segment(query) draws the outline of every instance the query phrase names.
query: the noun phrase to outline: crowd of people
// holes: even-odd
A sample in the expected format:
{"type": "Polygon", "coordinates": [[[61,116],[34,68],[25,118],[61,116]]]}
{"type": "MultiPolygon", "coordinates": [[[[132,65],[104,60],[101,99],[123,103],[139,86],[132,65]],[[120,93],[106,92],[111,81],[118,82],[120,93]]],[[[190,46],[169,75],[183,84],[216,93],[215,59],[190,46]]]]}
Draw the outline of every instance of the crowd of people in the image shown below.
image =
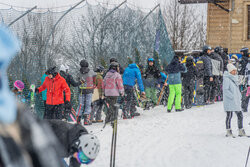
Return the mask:
{"type": "MultiPolygon", "coordinates": [[[[121,102],[122,114],[123,119],[130,119],[140,115],[135,106],[139,106],[147,110],[165,100],[167,105],[167,112],[172,112],[173,108],[178,112],[189,109],[194,105],[208,105],[227,98],[228,92],[227,88],[229,83],[227,78],[239,78],[232,83],[237,83],[240,94],[236,94],[230,97],[238,96],[237,105],[242,108],[235,110],[239,119],[239,130],[244,131],[242,126],[243,116],[241,112],[247,112],[249,98],[247,92],[250,79],[248,79],[250,72],[250,68],[248,48],[241,48],[242,57],[240,59],[235,55],[229,56],[226,49],[219,47],[212,48],[206,45],[198,57],[192,57],[191,55],[183,56],[179,56],[175,55],[170,63],[165,68],[159,68],[156,64],[154,58],[148,58],[146,69],[142,64],[138,64],[131,62],[125,70],[119,63],[116,58],[111,58],[109,68],[107,69],[100,65],[94,71],[89,68],[89,63],[85,60],[81,60],[79,72],[76,80],[68,73],[68,69],[62,66],[58,72],[56,67],[49,68],[42,77],[42,85],[36,89],[36,93],[43,93],[43,98],[45,106],[45,110],[44,119],[68,119],[72,109],[70,86],[78,87],[79,93],[79,102],[76,111],[76,122],[85,125],[90,125],[93,123],[103,123],[103,118],[104,103],[108,104],[108,110],[104,112],[106,116],[105,123],[115,118],[111,118],[117,102],[121,102]],[[159,93],[162,89],[166,98],[159,99],[159,93]],[[229,69],[233,71],[236,69],[236,73],[229,71],[229,69]],[[200,93],[197,87],[203,91],[200,93]]],[[[227,112],[226,127],[229,132],[231,129],[230,124],[232,116],[232,111],[225,107],[227,112]]],[[[15,81],[15,88],[13,92],[20,96],[19,92],[25,87],[21,81],[15,81]]]]}

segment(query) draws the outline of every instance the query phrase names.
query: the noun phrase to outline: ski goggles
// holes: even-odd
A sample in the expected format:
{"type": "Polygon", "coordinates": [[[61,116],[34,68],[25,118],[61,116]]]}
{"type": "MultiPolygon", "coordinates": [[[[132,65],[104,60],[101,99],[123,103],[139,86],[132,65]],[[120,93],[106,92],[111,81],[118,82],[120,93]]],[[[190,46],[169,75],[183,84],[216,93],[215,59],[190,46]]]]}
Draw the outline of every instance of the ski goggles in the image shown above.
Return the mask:
{"type": "Polygon", "coordinates": [[[79,163],[84,164],[89,164],[95,160],[93,159],[91,159],[86,156],[82,151],[79,151],[77,154],[77,159],[79,163]]]}

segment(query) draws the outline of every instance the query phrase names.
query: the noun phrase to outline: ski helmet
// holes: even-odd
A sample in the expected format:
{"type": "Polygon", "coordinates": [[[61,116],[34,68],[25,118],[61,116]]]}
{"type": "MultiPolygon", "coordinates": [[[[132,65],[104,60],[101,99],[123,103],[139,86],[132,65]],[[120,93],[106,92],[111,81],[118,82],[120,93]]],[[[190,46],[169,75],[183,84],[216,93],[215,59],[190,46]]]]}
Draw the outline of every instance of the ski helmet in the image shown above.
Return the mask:
{"type": "Polygon", "coordinates": [[[82,134],[79,138],[79,143],[78,147],[79,151],[77,155],[78,159],[79,162],[83,164],[88,164],[94,161],[98,154],[100,150],[100,144],[99,140],[95,135],[91,134],[82,134]]]}
{"type": "Polygon", "coordinates": [[[214,52],[219,53],[221,52],[221,47],[217,46],[216,48],[215,46],[214,52]]]}
{"type": "Polygon", "coordinates": [[[101,72],[105,70],[105,68],[104,67],[100,65],[100,67],[99,65],[96,69],[97,72],[101,72]]]}
{"type": "Polygon", "coordinates": [[[110,63],[114,62],[118,62],[116,58],[111,58],[110,61],[110,63]]]}
{"type": "Polygon", "coordinates": [[[22,81],[18,80],[17,79],[14,83],[14,87],[18,89],[23,90],[24,88],[24,83],[22,81]]]}
{"type": "Polygon", "coordinates": [[[243,56],[247,56],[246,55],[248,56],[248,51],[250,50],[246,47],[243,48],[239,51],[243,53],[243,56]]]}
{"type": "Polygon", "coordinates": [[[148,62],[154,62],[154,58],[148,58],[148,62]]]}
{"type": "Polygon", "coordinates": [[[203,47],[203,52],[206,53],[207,53],[208,50],[212,50],[212,48],[210,46],[206,45],[203,47]]]}
{"type": "Polygon", "coordinates": [[[82,67],[88,67],[89,65],[87,61],[85,60],[81,60],[80,65],[82,67]]]}
{"type": "Polygon", "coordinates": [[[117,72],[117,69],[119,66],[120,65],[116,62],[112,62],[110,65],[110,69],[116,70],[117,72]]]}

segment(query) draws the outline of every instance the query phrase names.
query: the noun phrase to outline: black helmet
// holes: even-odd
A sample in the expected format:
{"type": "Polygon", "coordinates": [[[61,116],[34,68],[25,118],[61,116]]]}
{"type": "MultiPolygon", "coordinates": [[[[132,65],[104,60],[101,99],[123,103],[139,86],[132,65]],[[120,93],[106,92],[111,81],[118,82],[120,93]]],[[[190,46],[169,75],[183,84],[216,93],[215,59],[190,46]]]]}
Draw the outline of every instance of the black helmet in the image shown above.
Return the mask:
{"type": "Polygon", "coordinates": [[[221,47],[217,46],[216,48],[215,46],[214,52],[219,53],[221,52],[221,47]]]}
{"type": "Polygon", "coordinates": [[[110,63],[114,62],[118,62],[116,58],[111,58],[110,61],[110,63]]]}
{"type": "Polygon", "coordinates": [[[97,72],[101,72],[104,71],[105,68],[104,67],[100,65],[100,67],[99,65],[96,69],[97,72]]]}
{"type": "Polygon", "coordinates": [[[88,67],[89,64],[88,63],[86,60],[81,60],[80,65],[82,67],[88,67]]]}
{"type": "Polygon", "coordinates": [[[119,64],[116,62],[112,62],[110,65],[110,69],[116,70],[117,72],[117,67],[119,67],[119,64]]]}
{"type": "Polygon", "coordinates": [[[203,47],[203,53],[207,53],[208,50],[212,50],[210,46],[206,45],[203,47]]]}
{"type": "Polygon", "coordinates": [[[240,52],[244,52],[242,53],[247,54],[249,50],[247,47],[245,47],[241,49],[240,52]]]}
{"type": "Polygon", "coordinates": [[[46,72],[47,75],[53,75],[54,78],[57,74],[56,68],[58,67],[54,66],[52,67],[50,67],[46,72]]]}

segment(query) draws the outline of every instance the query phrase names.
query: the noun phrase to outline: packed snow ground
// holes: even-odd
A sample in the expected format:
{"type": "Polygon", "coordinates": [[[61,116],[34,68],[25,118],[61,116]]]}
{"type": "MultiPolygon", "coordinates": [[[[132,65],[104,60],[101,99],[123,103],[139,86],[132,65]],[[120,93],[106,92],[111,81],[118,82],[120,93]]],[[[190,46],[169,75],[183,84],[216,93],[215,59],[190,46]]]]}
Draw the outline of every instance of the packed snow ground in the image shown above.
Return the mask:
{"type": "MultiPolygon", "coordinates": [[[[249,146],[250,146],[250,138],[242,137],[238,137],[237,122],[237,118],[234,114],[232,121],[232,129],[237,138],[225,138],[225,113],[223,110],[223,103],[221,102],[215,104],[203,107],[197,107],[177,113],[167,113],[167,109],[161,106],[155,108],[149,111],[138,110],[142,115],[130,120],[118,119],[118,131],[117,144],[116,165],[118,167],[244,167],[249,146]]],[[[93,131],[99,138],[101,143],[101,149],[99,155],[93,163],[88,166],[92,167],[108,167],[110,162],[110,157],[112,130],[111,126],[107,125],[105,129],[101,131],[103,124],[94,124],[94,125],[86,127],[89,131],[93,131]]],[[[246,133],[250,134],[250,127],[248,124],[250,121],[250,113],[244,113],[244,126],[246,133]]]]}

